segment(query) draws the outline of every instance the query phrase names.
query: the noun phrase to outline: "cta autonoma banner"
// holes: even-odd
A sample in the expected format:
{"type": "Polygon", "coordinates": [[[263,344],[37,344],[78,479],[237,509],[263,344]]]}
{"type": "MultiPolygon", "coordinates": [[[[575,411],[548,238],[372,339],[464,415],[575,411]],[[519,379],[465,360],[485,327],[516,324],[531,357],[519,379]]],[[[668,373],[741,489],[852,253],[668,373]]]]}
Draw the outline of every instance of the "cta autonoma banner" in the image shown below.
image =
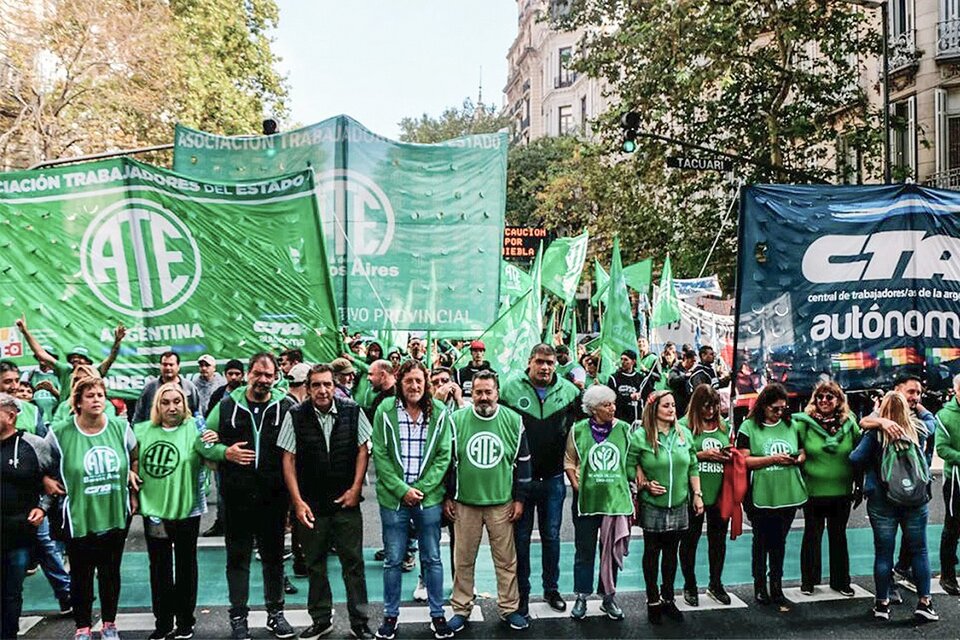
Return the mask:
{"type": "Polygon", "coordinates": [[[783,381],[791,390],[806,394],[819,377],[832,376],[846,389],[889,388],[895,376],[905,371],[920,374],[932,389],[946,388],[960,368],[960,193],[908,185],[882,186],[764,186],[746,187],[741,199],[736,365],[741,380],[783,381]]]}
{"type": "Polygon", "coordinates": [[[137,397],[147,375],[155,374],[160,353],[172,349],[180,354],[185,367],[207,352],[221,360],[248,357],[258,351],[300,347],[309,361],[328,361],[340,354],[338,328],[314,193],[313,171],[308,170],[259,182],[231,184],[200,181],[125,158],[39,171],[0,174],[0,352],[22,365],[36,364],[16,326],[16,319],[25,313],[31,333],[62,356],[76,345],[87,347],[96,363],[108,354],[116,324],[123,323],[129,331],[106,383],[118,396],[137,397]]]}
{"type": "Polygon", "coordinates": [[[317,176],[317,193],[336,299],[342,323],[354,329],[377,330],[401,329],[451,331],[483,331],[495,321],[498,305],[498,277],[505,208],[507,133],[465,136],[434,145],[399,143],[374,134],[348,116],[338,116],[301,129],[260,137],[223,137],[178,126],[175,135],[174,170],[200,179],[238,181],[262,179],[312,166],[317,176]]]}

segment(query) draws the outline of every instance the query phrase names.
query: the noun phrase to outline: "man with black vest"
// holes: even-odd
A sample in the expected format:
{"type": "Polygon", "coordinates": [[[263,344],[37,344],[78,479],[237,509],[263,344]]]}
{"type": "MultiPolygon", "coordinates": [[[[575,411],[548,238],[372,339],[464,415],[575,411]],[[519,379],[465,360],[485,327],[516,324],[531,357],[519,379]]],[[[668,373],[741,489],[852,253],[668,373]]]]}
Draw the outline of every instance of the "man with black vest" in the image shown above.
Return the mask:
{"type": "Polygon", "coordinates": [[[283,547],[289,500],[282,473],[281,450],[276,446],[280,428],[296,401],[283,391],[272,386],[279,366],[273,354],[262,352],[250,357],[246,385],[233,390],[212,410],[207,420],[207,427],[219,433],[220,442],[228,447],[237,443],[254,452],[254,464],[221,463],[222,492],[225,509],[225,541],[227,560],[226,572],[230,606],[231,640],[249,639],[248,610],[250,564],[255,537],[262,562],[264,600],[268,614],[266,627],[278,638],[292,638],[295,632],[283,615],[284,599],[283,547]]]}
{"type": "Polygon", "coordinates": [[[367,598],[362,544],[363,526],[360,508],[361,490],[369,456],[367,444],[371,433],[370,421],[354,401],[334,395],[336,387],[332,366],[321,364],[312,367],[307,377],[309,398],[288,413],[281,428],[277,446],[283,450],[283,473],[295,512],[309,577],[308,611],[314,623],[299,636],[306,639],[327,635],[332,629],[332,595],[327,574],[327,552],[333,545],[339,558],[346,591],[352,638],[373,638],[365,609],[367,598]]]}

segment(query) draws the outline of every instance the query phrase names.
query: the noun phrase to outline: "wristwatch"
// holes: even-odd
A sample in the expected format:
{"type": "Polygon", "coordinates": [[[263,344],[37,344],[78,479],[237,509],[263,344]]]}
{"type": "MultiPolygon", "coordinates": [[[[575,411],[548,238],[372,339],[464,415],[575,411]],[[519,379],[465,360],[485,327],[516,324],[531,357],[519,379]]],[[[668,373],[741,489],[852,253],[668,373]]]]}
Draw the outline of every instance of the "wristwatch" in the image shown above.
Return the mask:
{"type": "Polygon", "coordinates": [[[694,491],[693,494],[698,497],[703,497],[703,493],[700,491],[694,491]]]}

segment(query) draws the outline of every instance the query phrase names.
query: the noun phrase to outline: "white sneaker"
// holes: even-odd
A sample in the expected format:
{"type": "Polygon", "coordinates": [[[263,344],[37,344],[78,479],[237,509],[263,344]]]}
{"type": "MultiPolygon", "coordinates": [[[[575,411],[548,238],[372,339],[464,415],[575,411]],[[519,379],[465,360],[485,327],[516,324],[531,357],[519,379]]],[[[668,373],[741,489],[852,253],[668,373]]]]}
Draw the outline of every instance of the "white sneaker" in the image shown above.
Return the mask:
{"type": "Polygon", "coordinates": [[[418,577],[418,582],[416,587],[413,592],[413,597],[414,601],[421,602],[426,602],[428,598],[427,590],[422,578],[423,577],[418,577]]]}

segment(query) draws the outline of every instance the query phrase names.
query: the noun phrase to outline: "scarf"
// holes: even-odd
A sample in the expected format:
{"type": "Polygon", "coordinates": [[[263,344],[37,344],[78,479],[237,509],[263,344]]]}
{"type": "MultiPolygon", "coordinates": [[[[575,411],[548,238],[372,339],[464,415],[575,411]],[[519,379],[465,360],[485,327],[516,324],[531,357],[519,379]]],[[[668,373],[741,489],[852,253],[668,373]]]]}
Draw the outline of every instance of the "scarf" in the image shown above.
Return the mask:
{"type": "Polygon", "coordinates": [[[837,413],[829,416],[825,416],[815,411],[811,417],[822,432],[826,436],[823,447],[824,452],[829,453],[834,453],[838,448],[839,444],[844,438],[849,430],[849,420],[841,425],[837,413]]]}
{"type": "Polygon", "coordinates": [[[614,420],[603,424],[598,423],[591,417],[589,421],[592,436],[598,444],[606,440],[613,428],[614,420]]]}

